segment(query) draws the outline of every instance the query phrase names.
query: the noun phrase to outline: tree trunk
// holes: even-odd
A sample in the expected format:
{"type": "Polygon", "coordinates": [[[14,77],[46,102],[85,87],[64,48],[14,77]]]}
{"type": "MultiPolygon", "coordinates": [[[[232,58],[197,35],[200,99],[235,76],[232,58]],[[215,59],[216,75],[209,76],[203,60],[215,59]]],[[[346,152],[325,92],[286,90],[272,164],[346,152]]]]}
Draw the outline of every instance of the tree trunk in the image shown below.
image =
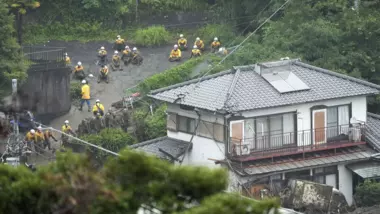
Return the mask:
{"type": "Polygon", "coordinates": [[[22,31],[23,15],[21,13],[17,12],[17,16],[15,17],[17,17],[16,22],[17,32],[17,36],[18,42],[21,47],[22,43],[22,31]]]}

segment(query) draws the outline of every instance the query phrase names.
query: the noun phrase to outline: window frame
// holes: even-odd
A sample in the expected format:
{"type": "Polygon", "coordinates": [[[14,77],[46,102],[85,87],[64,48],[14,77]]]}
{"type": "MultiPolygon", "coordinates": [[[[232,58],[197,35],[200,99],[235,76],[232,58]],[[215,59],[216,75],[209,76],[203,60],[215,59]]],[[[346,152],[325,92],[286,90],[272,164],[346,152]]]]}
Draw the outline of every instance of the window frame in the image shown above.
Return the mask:
{"type": "Polygon", "coordinates": [[[197,121],[197,119],[180,115],[177,114],[177,128],[178,132],[181,132],[189,134],[193,134],[194,132],[194,130],[191,133],[191,130],[189,131],[191,125],[191,121],[194,121],[194,128],[195,130],[196,119],[197,121]],[[186,121],[186,130],[182,130],[180,126],[181,120],[181,119],[185,119],[186,121]]]}

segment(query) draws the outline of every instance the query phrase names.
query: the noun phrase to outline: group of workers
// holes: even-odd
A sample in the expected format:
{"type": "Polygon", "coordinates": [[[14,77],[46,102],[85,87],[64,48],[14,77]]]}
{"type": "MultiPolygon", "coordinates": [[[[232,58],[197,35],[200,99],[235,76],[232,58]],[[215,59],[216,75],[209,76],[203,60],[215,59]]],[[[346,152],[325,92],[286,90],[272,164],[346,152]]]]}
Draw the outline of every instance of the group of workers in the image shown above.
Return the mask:
{"type": "Polygon", "coordinates": [[[46,149],[46,147],[50,150],[52,150],[50,140],[51,137],[55,142],[59,141],[53,136],[52,131],[52,129],[50,128],[46,129],[44,133],[41,126],[40,125],[37,129],[37,131],[33,129],[30,130],[26,135],[24,141],[25,141],[28,148],[32,148],[32,147],[34,143],[34,146],[37,151],[41,151],[42,149],[46,149]]]}
{"type": "MultiPolygon", "coordinates": [[[[182,57],[182,55],[181,51],[187,50],[187,40],[182,33],[179,38],[177,44],[175,44],[169,56],[169,61],[173,62],[174,61],[180,61],[182,57]]],[[[190,58],[195,57],[201,56],[202,53],[205,49],[205,45],[203,41],[198,37],[197,37],[194,43],[193,49],[191,50],[191,54],[190,58]]],[[[214,53],[218,51],[222,53],[223,54],[228,54],[226,53],[226,49],[221,47],[221,43],[218,39],[216,36],[211,44],[211,52],[214,53]]]]}

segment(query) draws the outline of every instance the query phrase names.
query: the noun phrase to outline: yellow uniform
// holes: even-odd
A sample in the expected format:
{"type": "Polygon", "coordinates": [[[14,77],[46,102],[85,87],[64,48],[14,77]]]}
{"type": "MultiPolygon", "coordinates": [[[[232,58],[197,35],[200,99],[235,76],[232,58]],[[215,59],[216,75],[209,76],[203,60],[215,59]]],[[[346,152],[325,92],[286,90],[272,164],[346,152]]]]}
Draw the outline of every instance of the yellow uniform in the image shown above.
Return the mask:
{"type": "Polygon", "coordinates": [[[114,55],[112,58],[113,61],[115,62],[119,62],[120,60],[120,56],[118,55],[114,55]]]}
{"type": "Polygon", "coordinates": [[[28,132],[25,137],[25,140],[28,141],[35,141],[35,134],[33,134],[30,132],[28,132]]]}
{"type": "Polygon", "coordinates": [[[35,134],[35,140],[36,142],[40,142],[45,140],[44,137],[44,133],[39,131],[38,130],[35,134]]]}
{"type": "Polygon", "coordinates": [[[192,56],[200,56],[201,54],[200,50],[198,49],[192,49],[192,56]]]}
{"type": "Polygon", "coordinates": [[[221,44],[219,41],[214,41],[211,43],[211,47],[214,48],[219,48],[221,44]]]}
{"type": "Polygon", "coordinates": [[[75,66],[74,71],[76,73],[84,70],[84,67],[82,66],[77,66],[79,65],[75,66]]]}
{"type": "Polygon", "coordinates": [[[104,106],[102,104],[98,103],[97,103],[93,106],[93,110],[92,110],[94,114],[96,116],[95,114],[98,113],[102,116],[104,115],[104,106]]]}
{"type": "Polygon", "coordinates": [[[88,84],[84,84],[86,85],[83,85],[81,89],[82,99],[89,100],[90,98],[90,86],[88,84]]]}
{"type": "Polygon", "coordinates": [[[180,38],[178,41],[178,46],[186,46],[187,44],[187,39],[183,38],[180,38]]]}
{"type": "Polygon", "coordinates": [[[204,44],[202,40],[198,40],[200,41],[197,41],[193,44],[195,45],[199,48],[197,49],[204,49],[204,44]]]}
{"type": "Polygon", "coordinates": [[[72,130],[71,126],[67,125],[63,125],[61,130],[63,131],[61,132],[65,132],[63,133],[69,134],[72,130]]]}
{"type": "Polygon", "coordinates": [[[124,50],[123,53],[123,55],[129,55],[130,53],[130,51],[126,50],[124,50]]]}
{"type": "Polygon", "coordinates": [[[181,56],[181,50],[179,49],[175,50],[173,49],[170,54],[170,58],[180,58],[181,56]]]}
{"type": "Polygon", "coordinates": [[[125,42],[125,40],[120,38],[121,39],[116,39],[115,43],[119,45],[122,44],[126,43],[125,42]]]}
{"type": "Polygon", "coordinates": [[[105,50],[100,50],[99,53],[100,56],[104,56],[107,55],[107,51],[105,50]]]}
{"type": "Polygon", "coordinates": [[[69,56],[65,56],[65,63],[67,64],[71,64],[71,60],[69,56]]]}
{"type": "Polygon", "coordinates": [[[102,68],[100,71],[102,74],[107,75],[108,73],[108,68],[102,68]]]}

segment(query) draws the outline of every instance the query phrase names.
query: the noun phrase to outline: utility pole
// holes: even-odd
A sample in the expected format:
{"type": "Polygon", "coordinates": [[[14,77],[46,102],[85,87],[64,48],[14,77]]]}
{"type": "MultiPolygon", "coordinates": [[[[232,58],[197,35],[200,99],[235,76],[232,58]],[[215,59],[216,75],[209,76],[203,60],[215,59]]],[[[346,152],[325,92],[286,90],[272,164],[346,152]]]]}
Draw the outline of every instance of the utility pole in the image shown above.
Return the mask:
{"type": "MultiPolygon", "coordinates": [[[[14,99],[17,95],[17,79],[12,79],[12,102],[16,102],[16,103],[13,103],[13,105],[15,108],[17,104],[17,101],[18,100],[14,99]]],[[[19,129],[18,122],[19,124],[19,119],[17,114],[15,114],[13,120],[14,121],[13,125],[13,129],[16,135],[20,134],[19,133],[19,129]]]]}

